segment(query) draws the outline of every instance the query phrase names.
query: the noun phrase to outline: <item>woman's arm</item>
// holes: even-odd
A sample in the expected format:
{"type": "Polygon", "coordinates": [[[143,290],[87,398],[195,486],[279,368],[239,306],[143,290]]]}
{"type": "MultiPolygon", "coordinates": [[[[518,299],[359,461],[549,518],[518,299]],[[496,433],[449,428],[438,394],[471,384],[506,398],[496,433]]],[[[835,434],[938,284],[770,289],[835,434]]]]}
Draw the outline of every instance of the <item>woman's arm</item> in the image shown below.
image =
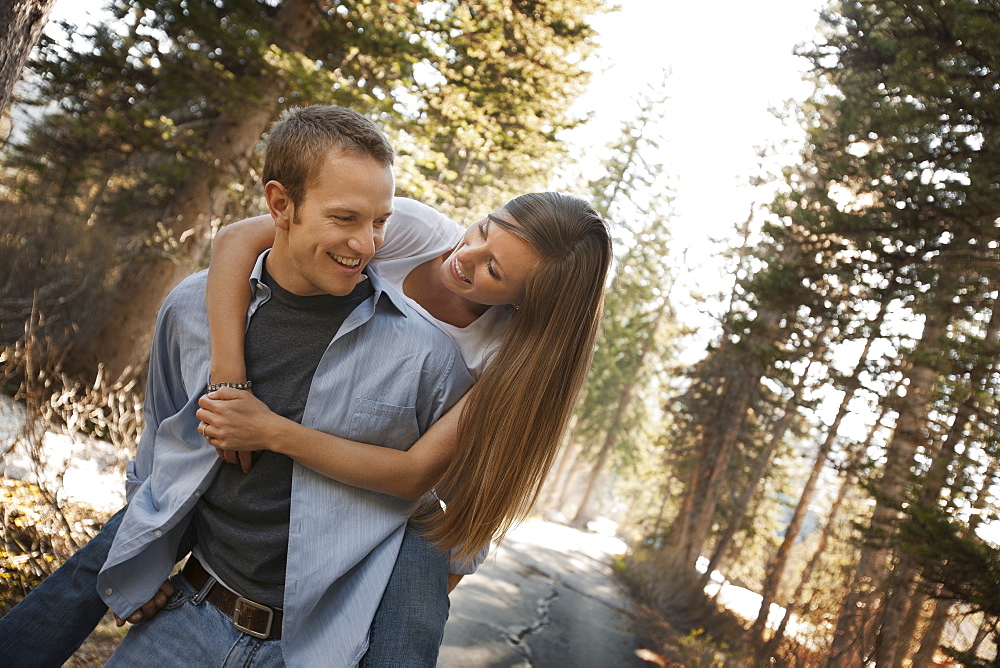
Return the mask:
{"type": "Polygon", "coordinates": [[[213,243],[206,292],[206,298],[209,321],[211,356],[210,371],[212,382],[242,382],[247,380],[244,355],[244,341],[247,309],[251,298],[249,279],[259,254],[274,244],[274,222],[270,215],[263,215],[234,223],[221,229],[213,243]]]}
{"type": "Polygon", "coordinates": [[[345,484],[410,500],[416,500],[431,489],[444,472],[454,455],[458,440],[458,420],[467,397],[461,399],[439,419],[406,451],[356,442],[315,430],[277,415],[252,394],[228,388],[222,388],[201,398],[197,416],[207,425],[201,428],[211,446],[228,451],[250,451],[266,449],[285,454],[312,470],[345,484]]]}

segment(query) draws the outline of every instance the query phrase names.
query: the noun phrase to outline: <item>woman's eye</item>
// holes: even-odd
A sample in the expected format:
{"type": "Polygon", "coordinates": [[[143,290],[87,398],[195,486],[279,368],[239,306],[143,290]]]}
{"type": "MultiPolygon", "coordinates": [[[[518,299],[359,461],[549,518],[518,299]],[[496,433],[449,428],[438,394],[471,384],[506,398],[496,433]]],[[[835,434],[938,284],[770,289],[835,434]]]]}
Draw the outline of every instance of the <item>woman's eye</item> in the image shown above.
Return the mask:
{"type": "Polygon", "coordinates": [[[487,267],[489,275],[493,278],[497,280],[501,279],[500,278],[496,271],[494,269],[492,264],[488,264],[487,267]]]}

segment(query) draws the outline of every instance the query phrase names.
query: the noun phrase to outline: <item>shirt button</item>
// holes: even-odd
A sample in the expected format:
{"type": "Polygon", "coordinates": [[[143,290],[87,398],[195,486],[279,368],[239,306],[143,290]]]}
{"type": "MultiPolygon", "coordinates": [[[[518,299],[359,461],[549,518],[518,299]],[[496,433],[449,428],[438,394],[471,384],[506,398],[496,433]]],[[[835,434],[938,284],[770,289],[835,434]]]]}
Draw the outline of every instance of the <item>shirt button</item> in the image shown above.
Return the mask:
{"type": "Polygon", "coordinates": [[[195,491],[194,493],[194,497],[196,498],[200,498],[201,494],[202,494],[201,491],[195,491]]]}
{"type": "Polygon", "coordinates": [[[110,588],[106,588],[104,593],[107,595],[111,595],[113,593],[113,589],[109,587],[110,588]]]}
{"type": "Polygon", "coordinates": [[[159,538],[162,536],[162,531],[160,530],[155,530],[153,533],[154,537],[159,538]]]}

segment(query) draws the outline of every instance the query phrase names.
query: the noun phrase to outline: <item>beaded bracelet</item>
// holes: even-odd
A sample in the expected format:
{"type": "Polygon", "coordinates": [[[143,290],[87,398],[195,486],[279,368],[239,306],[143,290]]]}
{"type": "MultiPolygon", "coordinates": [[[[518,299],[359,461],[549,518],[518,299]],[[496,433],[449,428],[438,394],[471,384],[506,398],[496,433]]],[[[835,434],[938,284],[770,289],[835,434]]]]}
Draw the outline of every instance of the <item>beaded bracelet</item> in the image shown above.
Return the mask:
{"type": "Polygon", "coordinates": [[[208,386],[208,392],[213,392],[223,387],[241,390],[246,390],[250,389],[252,385],[252,381],[246,381],[244,382],[234,383],[228,382],[210,383],[208,386]]]}

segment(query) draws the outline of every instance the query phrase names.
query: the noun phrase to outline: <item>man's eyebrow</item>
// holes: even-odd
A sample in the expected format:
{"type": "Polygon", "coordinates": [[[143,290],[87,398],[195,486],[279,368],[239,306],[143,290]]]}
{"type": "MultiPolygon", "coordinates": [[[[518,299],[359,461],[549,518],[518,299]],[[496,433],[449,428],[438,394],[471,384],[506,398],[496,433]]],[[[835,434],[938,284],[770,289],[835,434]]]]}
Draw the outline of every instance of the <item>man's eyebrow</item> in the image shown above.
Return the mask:
{"type": "Polygon", "coordinates": [[[349,207],[345,206],[336,205],[327,206],[324,210],[324,214],[335,214],[333,213],[341,214],[358,215],[358,211],[349,207]]]}

